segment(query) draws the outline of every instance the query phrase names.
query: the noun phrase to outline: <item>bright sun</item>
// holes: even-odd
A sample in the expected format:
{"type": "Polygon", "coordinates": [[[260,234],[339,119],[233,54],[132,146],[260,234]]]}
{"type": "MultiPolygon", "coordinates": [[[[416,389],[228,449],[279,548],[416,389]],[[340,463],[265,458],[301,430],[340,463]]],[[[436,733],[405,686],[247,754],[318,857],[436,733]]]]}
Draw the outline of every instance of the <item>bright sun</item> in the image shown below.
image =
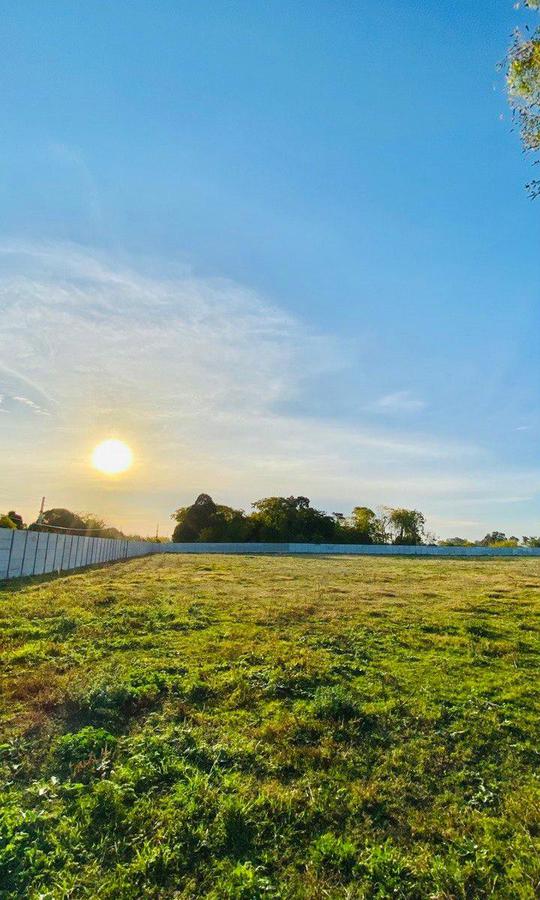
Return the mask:
{"type": "Polygon", "coordinates": [[[131,449],[122,441],[115,439],[109,439],[102,442],[96,446],[92,454],[92,463],[93,467],[103,473],[111,475],[118,474],[125,471],[131,466],[133,459],[133,455],[131,449]]]}

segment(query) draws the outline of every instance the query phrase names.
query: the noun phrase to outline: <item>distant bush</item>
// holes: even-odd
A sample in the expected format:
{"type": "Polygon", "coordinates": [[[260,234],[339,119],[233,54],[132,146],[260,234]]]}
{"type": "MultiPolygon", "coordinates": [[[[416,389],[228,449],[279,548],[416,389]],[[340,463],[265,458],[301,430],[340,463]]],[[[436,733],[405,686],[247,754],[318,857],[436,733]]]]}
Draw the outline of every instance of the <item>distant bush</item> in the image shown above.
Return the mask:
{"type": "Polygon", "coordinates": [[[438,546],[445,547],[454,547],[452,546],[461,547],[474,546],[474,543],[464,538],[456,537],[442,540],[438,542],[438,546]]]}
{"type": "Polygon", "coordinates": [[[9,516],[5,515],[0,515],[0,528],[16,529],[16,526],[9,516]]]}
{"type": "Polygon", "coordinates": [[[14,524],[17,529],[23,529],[24,527],[23,517],[14,510],[10,510],[7,514],[8,516],[14,524]]]}

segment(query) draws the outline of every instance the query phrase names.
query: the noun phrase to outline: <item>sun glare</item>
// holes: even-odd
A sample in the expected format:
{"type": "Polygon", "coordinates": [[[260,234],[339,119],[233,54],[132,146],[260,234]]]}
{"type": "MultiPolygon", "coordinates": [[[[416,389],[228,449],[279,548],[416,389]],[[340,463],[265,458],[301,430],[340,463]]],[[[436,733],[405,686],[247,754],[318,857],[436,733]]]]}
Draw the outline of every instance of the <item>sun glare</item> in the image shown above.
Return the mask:
{"type": "Polygon", "coordinates": [[[92,464],[94,468],[103,473],[110,475],[118,474],[124,472],[131,466],[133,459],[133,455],[131,449],[122,441],[115,439],[109,439],[102,442],[96,446],[92,454],[92,464]]]}

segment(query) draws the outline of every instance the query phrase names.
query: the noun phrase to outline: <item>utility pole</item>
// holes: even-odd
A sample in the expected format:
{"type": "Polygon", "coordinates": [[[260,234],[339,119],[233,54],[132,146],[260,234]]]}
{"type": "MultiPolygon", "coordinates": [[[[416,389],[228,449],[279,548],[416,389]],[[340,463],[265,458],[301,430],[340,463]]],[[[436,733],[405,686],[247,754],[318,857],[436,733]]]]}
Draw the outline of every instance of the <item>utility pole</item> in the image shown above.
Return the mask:
{"type": "Polygon", "coordinates": [[[156,525],[156,532],[155,537],[157,543],[159,536],[159,521],[156,525]]]}
{"type": "Polygon", "coordinates": [[[44,511],[45,501],[45,496],[43,496],[41,500],[41,504],[39,513],[37,519],[37,523],[40,524],[42,520],[44,511]]]}

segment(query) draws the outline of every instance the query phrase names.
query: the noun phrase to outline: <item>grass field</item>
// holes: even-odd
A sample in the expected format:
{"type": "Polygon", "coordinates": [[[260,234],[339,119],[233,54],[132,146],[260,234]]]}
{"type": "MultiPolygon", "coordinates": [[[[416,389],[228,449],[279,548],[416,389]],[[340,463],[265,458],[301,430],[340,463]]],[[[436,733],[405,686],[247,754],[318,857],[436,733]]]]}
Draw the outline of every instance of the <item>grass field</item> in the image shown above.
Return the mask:
{"type": "Polygon", "coordinates": [[[2,701],[0,711],[2,774],[0,841],[0,897],[197,898],[532,898],[540,895],[540,779],[539,774],[540,560],[458,561],[396,559],[191,557],[163,555],[69,576],[6,586],[0,592],[2,701]]]}

